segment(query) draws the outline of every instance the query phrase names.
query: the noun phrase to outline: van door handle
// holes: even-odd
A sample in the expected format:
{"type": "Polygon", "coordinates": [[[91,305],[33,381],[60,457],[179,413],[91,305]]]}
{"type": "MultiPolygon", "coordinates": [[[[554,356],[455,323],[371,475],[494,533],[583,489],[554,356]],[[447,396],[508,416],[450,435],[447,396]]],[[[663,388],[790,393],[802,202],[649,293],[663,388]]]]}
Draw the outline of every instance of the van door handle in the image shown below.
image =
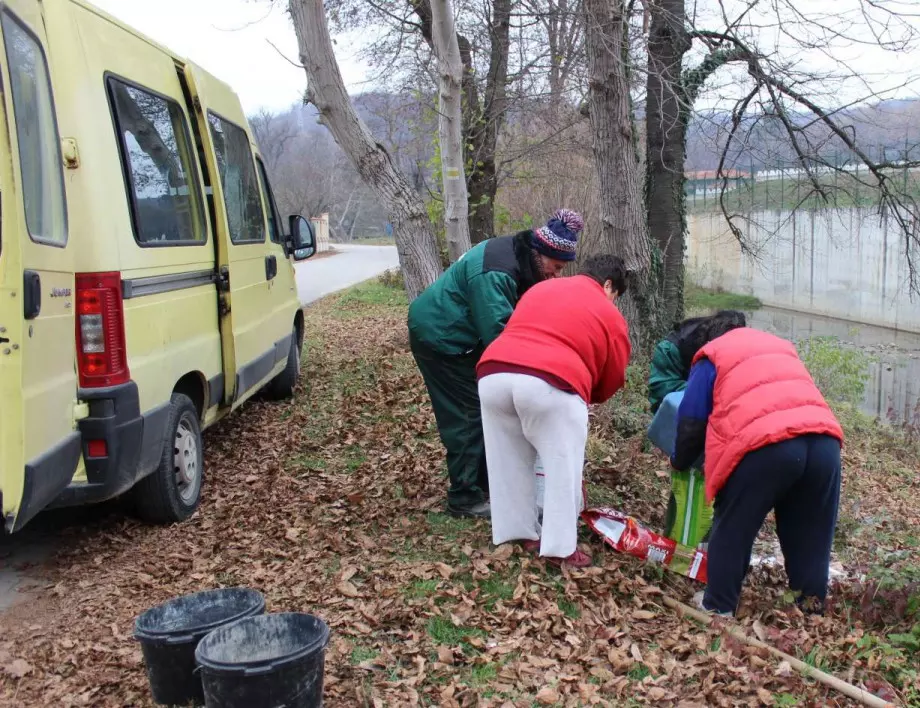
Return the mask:
{"type": "Polygon", "coordinates": [[[265,257],[265,262],[266,280],[272,280],[277,274],[277,260],[275,255],[270,255],[265,257]]]}
{"type": "Polygon", "coordinates": [[[41,282],[39,273],[31,270],[25,270],[23,273],[23,299],[24,319],[27,320],[35,319],[40,314],[41,306],[41,282]]]}

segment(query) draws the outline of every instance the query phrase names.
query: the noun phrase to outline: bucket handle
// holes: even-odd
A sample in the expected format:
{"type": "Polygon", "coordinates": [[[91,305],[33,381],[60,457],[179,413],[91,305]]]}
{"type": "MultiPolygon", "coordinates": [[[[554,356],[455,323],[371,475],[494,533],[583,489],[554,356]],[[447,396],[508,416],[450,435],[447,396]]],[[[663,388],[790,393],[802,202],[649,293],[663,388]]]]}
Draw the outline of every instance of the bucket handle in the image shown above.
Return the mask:
{"type": "Polygon", "coordinates": [[[274,663],[263,666],[246,668],[242,674],[247,677],[258,676],[267,674],[273,672],[276,668],[275,664],[274,663]]]}
{"type": "Polygon", "coordinates": [[[165,644],[169,645],[173,645],[187,643],[194,640],[195,636],[196,635],[190,634],[186,635],[176,636],[170,636],[165,639],[165,644]]]}

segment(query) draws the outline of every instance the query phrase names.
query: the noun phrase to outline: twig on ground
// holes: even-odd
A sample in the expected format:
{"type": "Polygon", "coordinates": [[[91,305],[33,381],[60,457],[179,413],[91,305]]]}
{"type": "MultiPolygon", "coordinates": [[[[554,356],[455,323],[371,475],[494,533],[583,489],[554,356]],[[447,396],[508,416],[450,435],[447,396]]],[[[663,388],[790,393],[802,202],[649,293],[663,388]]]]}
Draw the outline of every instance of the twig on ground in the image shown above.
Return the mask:
{"type": "MultiPolygon", "coordinates": [[[[867,706],[874,708],[895,708],[894,705],[868,692],[814,667],[774,647],[746,634],[740,627],[728,623],[724,629],[733,637],[751,646],[768,651],[771,654],[787,662],[805,676],[812,678],[867,706]]],[[[665,595],[662,603],[680,614],[698,621],[707,626],[713,624],[713,617],[665,595]]]]}

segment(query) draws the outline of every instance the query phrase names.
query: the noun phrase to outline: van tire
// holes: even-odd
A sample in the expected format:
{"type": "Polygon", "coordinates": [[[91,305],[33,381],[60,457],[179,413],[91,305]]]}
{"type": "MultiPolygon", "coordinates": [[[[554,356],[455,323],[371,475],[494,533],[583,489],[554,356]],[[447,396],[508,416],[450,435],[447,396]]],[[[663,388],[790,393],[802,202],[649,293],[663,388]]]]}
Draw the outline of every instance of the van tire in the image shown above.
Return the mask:
{"type": "Polygon", "coordinates": [[[266,390],[269,397],[275,400],[285,400],[293,397],[296,385],[299,379],[301,360],[301,346],[296,326],[292,333],[291,347],[289,351],[285,368],[273,379],[268,384],[266,390]]]}
{"type": "Polygon", "coordinates": [[[203,463],[203,443],[198,412],[192,401],[184,394],[174,393],[171,398],[166,437],[160,463],[155,471],[138,482],[133,489],[135,509],[139,517],[151,523],[166,524],[184,521],[192,515],[199,505],[204,472],[203,463]]]}

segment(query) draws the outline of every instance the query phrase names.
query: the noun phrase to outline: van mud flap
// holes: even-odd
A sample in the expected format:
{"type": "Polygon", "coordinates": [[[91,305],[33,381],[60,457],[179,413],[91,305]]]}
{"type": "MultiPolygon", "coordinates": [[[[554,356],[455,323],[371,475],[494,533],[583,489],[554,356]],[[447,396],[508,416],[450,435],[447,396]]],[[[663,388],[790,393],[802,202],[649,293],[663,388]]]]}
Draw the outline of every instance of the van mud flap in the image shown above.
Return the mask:
{"type": "Polygon", "coordinates": [[[30,520],[59,496],[63,490],[67,488],[78,465],[81,452],[81,435],[75,431],[56,446],[25,465],[23,492],[18,512],[15,517],[7,517],[6,524],[7,532],[12,533],[20,530],[30,520]]]}

